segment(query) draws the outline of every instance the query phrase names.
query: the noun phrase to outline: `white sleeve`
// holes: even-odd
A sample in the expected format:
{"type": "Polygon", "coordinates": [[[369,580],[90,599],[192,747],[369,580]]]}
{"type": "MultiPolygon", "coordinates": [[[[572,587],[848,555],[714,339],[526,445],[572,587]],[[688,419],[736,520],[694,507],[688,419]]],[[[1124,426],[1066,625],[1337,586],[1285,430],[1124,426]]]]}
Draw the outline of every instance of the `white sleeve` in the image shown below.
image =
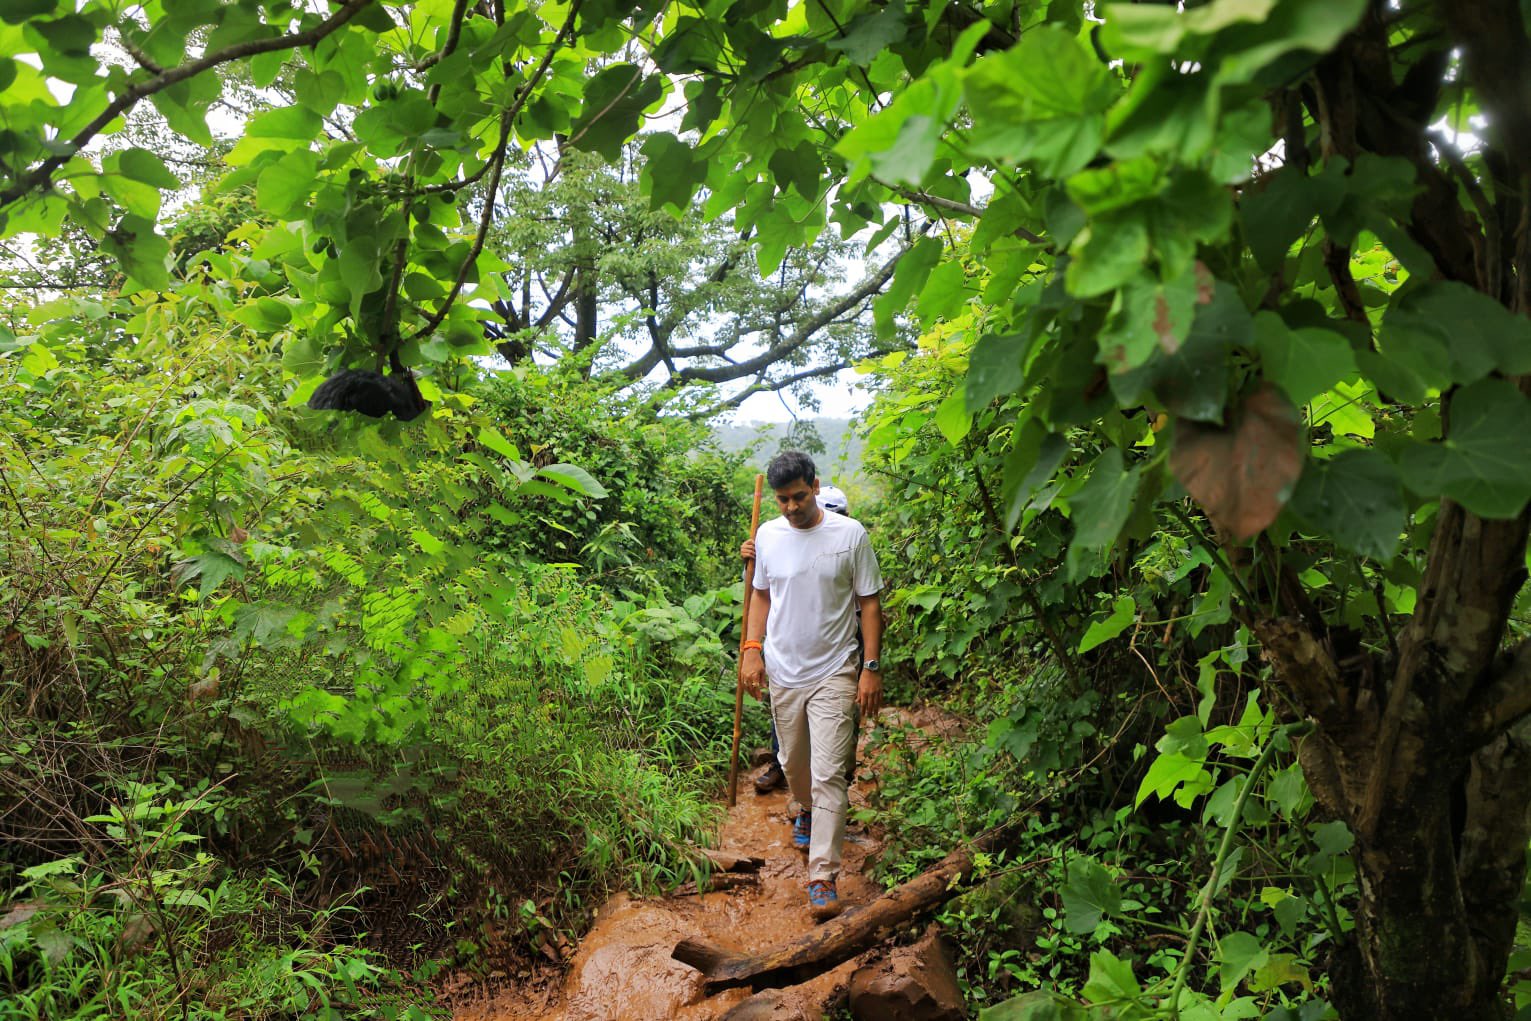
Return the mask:
{"type": "Polygon", "coordinates": [[[769,589],[769,582],[768,573],[765,567],[765,560],[761,553],[762,548],[757,531],[756,546],[756,556],[754,560],[753,581],[753,587],[757,590],[764,591],[769,589]]]}
{"type": "Polygon", "coordinates": [[[879,593],[883,586],[883,582],[875,553],[870,542],[869,536],[863,531],[853,551],[853,584],[855,593],[859,598],[879,593]]]}

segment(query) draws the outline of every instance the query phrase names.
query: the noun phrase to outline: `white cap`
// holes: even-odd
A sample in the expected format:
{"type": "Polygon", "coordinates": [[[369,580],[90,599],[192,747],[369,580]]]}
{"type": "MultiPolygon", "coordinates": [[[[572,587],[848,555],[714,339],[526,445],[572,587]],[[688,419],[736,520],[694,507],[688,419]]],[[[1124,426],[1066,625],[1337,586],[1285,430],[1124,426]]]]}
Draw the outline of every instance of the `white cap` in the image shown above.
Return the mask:
{"type": "Polygon", "coordinates": [[[819,506],[828,511],[848,516],[848,499],[843,491],[832,485],[821,485],[817,500],[819,506]]]}

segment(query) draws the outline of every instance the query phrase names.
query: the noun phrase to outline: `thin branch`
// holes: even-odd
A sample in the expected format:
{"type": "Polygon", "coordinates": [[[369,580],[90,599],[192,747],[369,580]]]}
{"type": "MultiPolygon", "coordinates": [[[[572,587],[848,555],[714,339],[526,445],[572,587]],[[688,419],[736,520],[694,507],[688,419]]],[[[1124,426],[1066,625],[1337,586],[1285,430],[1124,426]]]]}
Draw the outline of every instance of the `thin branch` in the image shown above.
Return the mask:
{"type": "Polygon", "coordinates": [[[573,0],[564,24],[552,41],[537,68],[518,91],[511,105],[501,114],[500,137],[490,163],[492,170],[482,213],[474,241],[461,266],[452,287],[437,309],[422,327],[413,334],[411,339],[419,339],[430,334],[442,323],[453,305],[485,244],[493,216],[498,189],[514,119],[519,113],[531,91],[541,79],[573,27],[581,6],[580,0],[573,0]]]}
{"type": "Polygon", "coordinates": [[[1484,233],[1484,248],[1479,283],[1480,289],[1497,301],[1502,298],[1502,247],[1499,217],[1477,179],[1466,166],[1462,152],[1441,131],[1427,132],[1427,138],[1442,156],[1462,184],[1479,215],[1484,233]]]}
{"type": "Polygon", "coordinates": [[[234,44],[129,86],[98,115],[68,141],[66,151],[49,157],[9,187],[0,191],[0,210],[35,190],[46,188],[51,182],[53,174],[114,120],[132,108],[141,100],[223,64],[265,53],[314,45],[350,21],[375,0],[349,0],[327,19],[307,30],[289,35],[234,44]]]}
{"type": "MultiPolygon", "coordinates": [[[[942,210],[977,219],[984,215],[985,210],[967,203],[930,194],[922,190],[916,190],[893,184],[874,177],[874,181],[906,199],[942,210]]],[[[1033,244],[1047,244],[1046,239],[1024,227],[1017,226],[1014,230],[1015,235],[1033,244]]]]}
{"type": "MultiPolygon", "coordinates": [[[[397,350],[399,338],[398,321],[398,309],[401,285],[405,273],[413,205],[406,201],[403,205],[403,226],[393,252],[393,264],[387,289],[382,319],[385,345],[391,354],[397,350]]],[[[447,38],[439,52],[441,60],[452,54],[460,39],[462,24],[466,14],[467,0],[456,0],[450,18],[447,38]]],[[[416,164],[416,152],[412,150],[403,168],[407,192],[412,191],[416,164]]],[[[441,83],[435,82],[427,90],[427,100],[434,108],[441,91],[441,83]]]]}
{"type": "Polygon", "coordinates": [[[165,68],[156,62],[145,52],[128,38],[125,33],[118,31],[117,36],[118,44],[143,68],[156,75],[165,73],[165,68]]]}
{"type": "Polygon", "coordinates": [[[236,450],[241,449],[237,446],[231,446],[211,461],[203,471],[187,481],[161,503],[150,513],[122,546],[106,569],[102,572],[81,606],[82,611],[89,608],[105,583],[113,574],[117,566],[125,557],[128,551],[142,534],[152,525],[155,520],[196,484],[209,476],[220,463],[236,450]]]}

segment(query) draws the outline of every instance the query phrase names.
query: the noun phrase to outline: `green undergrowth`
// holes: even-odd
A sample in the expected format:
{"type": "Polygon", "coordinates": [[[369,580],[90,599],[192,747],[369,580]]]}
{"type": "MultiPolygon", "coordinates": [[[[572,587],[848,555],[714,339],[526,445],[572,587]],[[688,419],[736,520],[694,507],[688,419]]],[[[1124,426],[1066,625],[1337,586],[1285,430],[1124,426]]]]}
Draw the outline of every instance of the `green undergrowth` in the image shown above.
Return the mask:
{"type": "MultiPolygon", "coordinates": [[[[889,358],[878,368],[886,386],[867,417],[869,466],[888,494],[868,515],[888,567],[890,689],[905,699],[935,702],[965,727],[885,730],[876,737],[880,768],[866,817],[891,835],[875,875],[890,887],[929,867],[962,841],[1004,825],[1003,846],[977,857],[970,887],[946,903],[939,918],[956,945],[959,976],[971,1005],[991,1021],[1079,1021],[1095,1018],[1327,1018],[1330,950],[1350,932],[1354,881],[1348,829],[1316,815],[1294,751],[1301,736],[1282,705],[1268,700],[1269,670],[1232,612],[1232,588],[1200,534],[1175,515],[1138,508],[1121,547],[1110,558],[1070,554],[1070,537],[1087,527],[1081,478],[1062,476],[1034,491],[1011,481],[1012,446],[1024,404],[1000,402],[960,436],[935,408],[962,380],[971,340],[944,326],[923,339],[920,358],[889,358]]],[[[1054,452],[1056,459],[1094,440],[1079,432],[1054,452]]]]}
{"type": "Polygon", "coordinates": [[[240,289],[192,283],[174,304],[107,299],[90,312],[63,305],[31,314],[28,357],[0,361],[4,538],[0,545],[0,1019],[435,1017],[433,985],[446,968],[488,972],[558,956],[611,889],[659,890],[697,877],[697,847],[712,837],[731,730],[732,669],[724,651],[741,594],[717,512],[739,490],[730,460],[693,456],[701,427],[642,419],[596,392],[525,374],[435,397],[433,416],[407,427],[299,412],[274,358],[241,369],[208,356],[211,343],[244,339],[240,289]],[[585,469],[613,467],[626,449],[640,470],[618,480],[585,469]],[[547,398],[561,409],[542,432],[527,406],[547,398]],[[682,557],[653,564],[651,542],[675,543],[682,557]]]}

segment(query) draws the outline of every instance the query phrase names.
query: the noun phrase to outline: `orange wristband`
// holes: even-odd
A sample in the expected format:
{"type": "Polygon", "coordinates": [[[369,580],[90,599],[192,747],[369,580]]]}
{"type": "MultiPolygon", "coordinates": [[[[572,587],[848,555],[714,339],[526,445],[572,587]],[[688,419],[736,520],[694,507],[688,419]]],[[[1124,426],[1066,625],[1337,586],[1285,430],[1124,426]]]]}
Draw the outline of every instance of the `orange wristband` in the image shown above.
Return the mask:
{"type": "Polygon", "coordinates": [[[761,641],[753,640],[748,640],[742,643],[741,650],[746,651],[753,649],[763,652],[763,645],[761,641]]]}

